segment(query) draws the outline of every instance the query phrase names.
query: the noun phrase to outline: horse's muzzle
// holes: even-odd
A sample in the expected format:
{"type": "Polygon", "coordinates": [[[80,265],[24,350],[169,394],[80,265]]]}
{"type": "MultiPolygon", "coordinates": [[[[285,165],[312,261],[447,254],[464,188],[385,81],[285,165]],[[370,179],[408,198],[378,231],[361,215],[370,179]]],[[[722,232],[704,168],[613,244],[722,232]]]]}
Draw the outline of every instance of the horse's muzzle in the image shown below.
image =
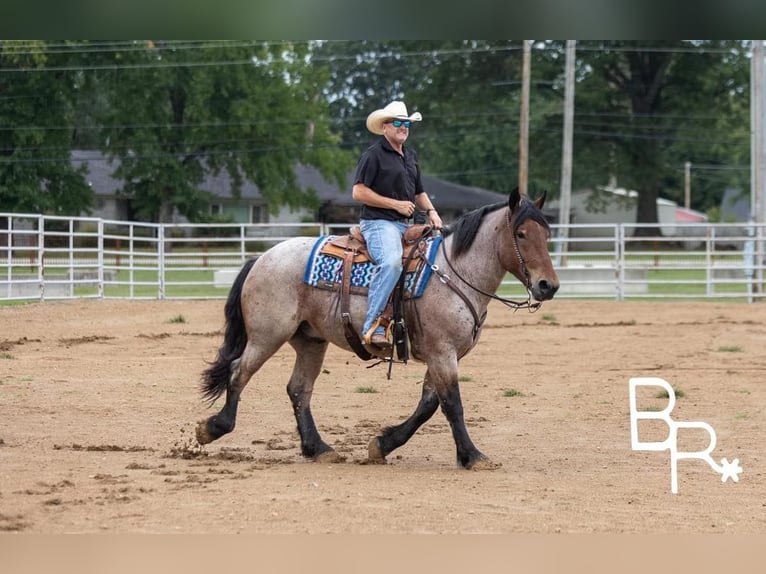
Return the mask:
{"type": "Polygon", "coordinates": [[[559,282],[552,282],[545,279],[541,279],[533,283],[530,287],[531,295],[538,301],[544,301],[552,299],[559,288],[559,282]]]}

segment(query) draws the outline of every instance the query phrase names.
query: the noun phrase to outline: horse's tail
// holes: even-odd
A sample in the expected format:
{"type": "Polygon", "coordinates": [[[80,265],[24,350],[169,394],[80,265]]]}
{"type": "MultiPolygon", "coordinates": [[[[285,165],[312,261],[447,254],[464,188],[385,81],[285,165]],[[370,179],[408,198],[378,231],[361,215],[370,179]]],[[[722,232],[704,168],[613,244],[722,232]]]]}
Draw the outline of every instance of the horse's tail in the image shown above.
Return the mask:
{"type": "Polygon", "coordinates": [[[247,343],[247,335],[241,305],[241,298],[243,285],[251,269],[257,258],[253,258],[246,263],[237,276],[232,286],[226,302],[224,311],[226,322],[224,340],[218,351],[216,359],[202,374],[201,392],[204,399],[213,402],[225,391],[230,380],[231,364],[241,356],[247,343]]]}

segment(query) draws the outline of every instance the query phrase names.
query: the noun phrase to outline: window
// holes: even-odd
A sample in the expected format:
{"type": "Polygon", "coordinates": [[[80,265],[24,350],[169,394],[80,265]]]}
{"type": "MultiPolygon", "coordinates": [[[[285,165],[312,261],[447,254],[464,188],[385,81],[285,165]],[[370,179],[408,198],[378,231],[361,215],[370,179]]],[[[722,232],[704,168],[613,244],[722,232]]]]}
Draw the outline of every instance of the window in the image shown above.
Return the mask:
{"type": "Polygon", "coordinates": [[[263,205],[251,205],[251,223],[267,223],[269,220],[269,215],[267,207],[263,205]]]}

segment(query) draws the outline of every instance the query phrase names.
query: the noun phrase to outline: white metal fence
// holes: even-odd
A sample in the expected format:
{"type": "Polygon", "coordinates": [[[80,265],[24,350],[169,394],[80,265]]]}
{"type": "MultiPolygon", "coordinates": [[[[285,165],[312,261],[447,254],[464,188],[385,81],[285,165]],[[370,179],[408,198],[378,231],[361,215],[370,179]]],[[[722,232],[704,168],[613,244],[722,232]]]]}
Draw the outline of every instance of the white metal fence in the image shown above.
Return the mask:
{"type": "MultiPolygon", "coordinates": [[[[157,224],[24,214],[0,213],[0,300],[57,299],[78,297],[168,299],[225,297],[235,274],[246,260],[287,237],[345,233],[349,226],[313,223],[291,224],[157,224]]],[[[639,298],[727,299],[752,302],[764,297],[764,245],[766,241],[766,226],[742,224],[679,224],[668,227],[617,224],[554,226],[550,247],[561,282],[558,298],[608,298],[620,300],[639,298]]],[[[497,292],[511,296],[523,295],[523,288],[510,276],[497,292]]]]}

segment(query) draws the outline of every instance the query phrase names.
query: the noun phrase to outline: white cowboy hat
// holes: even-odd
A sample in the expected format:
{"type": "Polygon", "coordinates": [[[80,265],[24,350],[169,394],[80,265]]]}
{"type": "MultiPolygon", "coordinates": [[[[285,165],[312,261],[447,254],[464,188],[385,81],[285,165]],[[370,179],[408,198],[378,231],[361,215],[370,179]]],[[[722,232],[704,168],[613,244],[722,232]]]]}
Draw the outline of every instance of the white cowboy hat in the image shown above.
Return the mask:
{"type": "Polygon", "coordinates": [[[418,121],[422,121],[422,116],[418,111],[409,116],[404,102],[400,101],[393,101],[383,108],[376,110],[369,114],[366,123],[368,130],[373,133],[379,135],[383,135],[383,124],[388,121],[395,119],[418,121]]]}

